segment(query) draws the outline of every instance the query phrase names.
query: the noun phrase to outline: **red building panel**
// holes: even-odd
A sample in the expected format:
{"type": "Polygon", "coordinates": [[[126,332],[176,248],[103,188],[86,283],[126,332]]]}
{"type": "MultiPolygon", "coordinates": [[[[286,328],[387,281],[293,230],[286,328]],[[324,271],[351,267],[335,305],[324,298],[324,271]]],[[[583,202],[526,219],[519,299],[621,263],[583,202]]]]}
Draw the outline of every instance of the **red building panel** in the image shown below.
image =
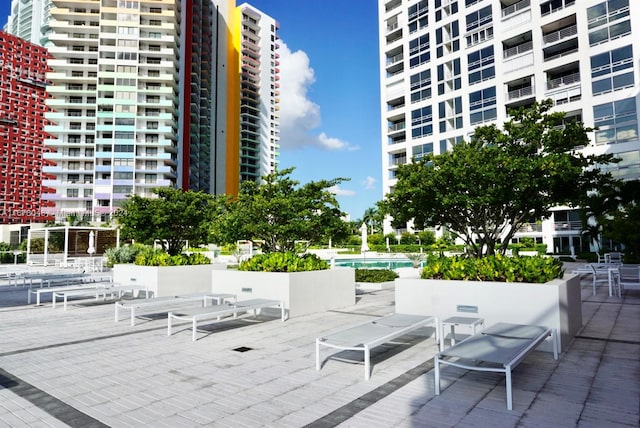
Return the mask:
{"type": "Polygon", "coordinates": [[[41,200],[41,193],[54,193],[54,189],[42,187],[43,179],[54,179],[41,173],[43,165],[48,164],[43,158],[43,153],[49,151],[44,145],[44,140],[49,137],[45,132],[45,127],[48,123],[44,116],[45,112],[50,110],[45,106],[47,61],[49,55],[46,49],[4,32],[0,31],[0,224],[21,224],[53,220],[53,216],[43,214],[43,208],[54,208],[54,202],[41,200]]]}

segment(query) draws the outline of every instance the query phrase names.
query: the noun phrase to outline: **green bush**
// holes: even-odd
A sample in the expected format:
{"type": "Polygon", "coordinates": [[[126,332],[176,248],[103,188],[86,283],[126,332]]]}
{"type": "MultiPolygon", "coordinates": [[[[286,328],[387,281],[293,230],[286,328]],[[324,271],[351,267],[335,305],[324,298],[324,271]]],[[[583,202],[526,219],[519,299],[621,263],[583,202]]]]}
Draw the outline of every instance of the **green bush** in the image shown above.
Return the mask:
{"type": "Polygon", "coordinates": [[[397,273],[391,270],[387,269],[355,269],[355,281],[365,283],[378,283],[392,281],[400,276],[397,273]]]}
{"type": "Polygon", "coordinates": [[[129,244],[118,247],[111,248],[105,249],[104,255],[106,258],[106,267],[113,267],[114,264],[133,263],[136,257],[139,253],[147,248],[144,244],[135,244],[127,245],[129,244]]]}
{"type": "Polygon", "coordinates": [[[139,252],[135,258],[134,264],[144,266],[180,266],[189,265],[210,264],[211,260],[202,253],[195,253],[188,255],[184,254],[180,254],[172,256],[160,249],[154,249],[147,247],[139,252]]]}
{"type": "Polygon", "coordinates": [[[319,270],[324,270],[329,268],[329,264],[324,260],[313,254],[306,254],[299,256],[292,252],[272,252],[274,253],[260,254],[256,255],[249,259],[240,263],[238,270],[243,271],[281,272],[297,272],[319,270]]]}
{"type": "Polygon", "coordinates": [[[483,281],[543,283],[563,276],[562,261],[550,257],[539,256],[531,257],[506,257],[501,255],[489,256],[478,258],[452,257],[438,257],[433,255],[428,257],[426,266],[421,273],[421,279],[433,279],[483,281]]]}

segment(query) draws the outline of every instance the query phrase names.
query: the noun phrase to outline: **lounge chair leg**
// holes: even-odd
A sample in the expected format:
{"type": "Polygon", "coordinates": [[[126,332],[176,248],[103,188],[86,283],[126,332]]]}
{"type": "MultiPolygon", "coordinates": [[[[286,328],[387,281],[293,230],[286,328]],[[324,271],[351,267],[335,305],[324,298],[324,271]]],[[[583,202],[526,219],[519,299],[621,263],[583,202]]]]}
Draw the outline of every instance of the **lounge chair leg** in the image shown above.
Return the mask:
{"type": "Polygon", "coordinates": [[[506,388],[507,402],[507,406],[508,410],[513,410],[512,399],[512,393],[511,374],[511,366],[507,367],[505,372],[506,376],[506,388]]]}
{"type": "Polygon", "coordinates": [[[172,326],[172,322],[171,315],[169,312],[168,319],[168,328],[167,335],[170,336],[171,334],[172,326]]]}
{"type": "Polygon", "coordinates": [[[192,322],[192,341],[194,341],[196,340],[197,322],[195,318],[195,316],[192,322]]]}
{"type": "Polygon", "coordinates": [[[436,355],[434,358],[434,377],[435,395],[440,395],[440,374],[439,361],[439,357],[436,355]]]}
{"type": "Polygon", "coordinates": [[[370,350],[368,346],[364,346],[364,355],[365,375],[365,380],[369,381],[370,377],[370,350]]]}
{"type": "Polygon", "coordinates": [[[320,351],[320,343],[319,339],[316,339],[316,370],[318,371],[321,369],[320,364],[320,355],[319,357],[320,351]]]}

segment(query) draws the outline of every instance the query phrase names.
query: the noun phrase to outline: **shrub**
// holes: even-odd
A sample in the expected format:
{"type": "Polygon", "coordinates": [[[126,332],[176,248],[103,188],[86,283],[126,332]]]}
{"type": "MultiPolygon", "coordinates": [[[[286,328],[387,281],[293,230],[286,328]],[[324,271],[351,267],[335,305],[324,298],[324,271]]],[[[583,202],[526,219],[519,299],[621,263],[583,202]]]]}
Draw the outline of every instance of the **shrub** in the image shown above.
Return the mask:
{"type": "Polygon", "coordinates": [[[324,270],[329,268],[329,264],[324,260],[313,254],[306,254],[299,256],[292,252],[272,252],[274,253],[260,254],[256,255],[249,259],[240,263],[238,270],[245,271],[280,272],[297,272],[319,270],[324,270]]]}
{"type": "Polygon", "coordinates": [[[124,245],[119,247],[109,248],[105,250],[104,255],[106,258],[106,267],[113,267],[114,264],[133,263],[138,253],[148,248],[142,244],[133,244],[131,245],[124,245]]]}
{"type": "Polygon", "coordinates": [[[391,270],[387,269],[355,269],[355,281],[365,283],[378,283],[392,281],[400,276],[397,273],[391,270]]]}
{"type": "Polygon", "coordinates": [[[160,249],[154,249],[147,247],[144,250],[139,252],[136,257],[134,262],[136,265],[147,266],[180,266],[189,265],[210,264],[211,260],[203,254],[199,253],[194,253],[187,256],[186,254],[179,254],[171,256],[166,252],[160,249]]]}
{"type": "Polygon", "coordinates": [[[426,266],[421,273],[421,278],[426,279],[464,280],[479,281],[514,282],[544,283],[556,278],[563,278],[562,261],[549,257],[540,256],[530,257],[507,257],[499,255],[476,258],[454,257],[440,257],[432,256],[428,257],[426,266]]]}

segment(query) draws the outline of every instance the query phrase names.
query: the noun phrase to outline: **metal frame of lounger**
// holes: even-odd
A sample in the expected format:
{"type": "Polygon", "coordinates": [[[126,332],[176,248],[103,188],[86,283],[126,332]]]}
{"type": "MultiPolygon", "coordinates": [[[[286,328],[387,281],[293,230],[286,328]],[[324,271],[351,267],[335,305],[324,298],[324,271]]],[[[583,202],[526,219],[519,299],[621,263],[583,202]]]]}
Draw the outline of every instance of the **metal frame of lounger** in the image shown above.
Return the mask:
{"type": "Polygon", "coordinates": [[[194,293],[194,294],[158,297],[147,299],[137,299],[129,301],[119,301],[115,302],[115,322],[119,322],[120,318],[119,313],[119,309],[128,309],[131,311],[130,320],[131,326],[135,326],[135,317],[141,315],[140,312],[143,308],[153,308],[158,312],[167,312],[186,302],[202,300],[203,307],[207,307],[208,300],[215,300],[218,306],[228,299],[233,299],[234,303],[237,299],[235,294],[219,293],[194,293]]]}
{"type": "Polygon", "coordinates": [[[224,316],[233,315],[234,320],[239,313],[243,313],[253,311],[255,317],[260,309],[272,307],[279,307],[281,310],[281,320],[284,322],[286,318],[286,313],[283,301],[264,299],[251,299],[249,300],[236,302],[236,304],[218,305],[197,309],[168,313],[168,326],[167,335],[171,337],[172,331],[172,319],[190,321],[192,324],[192,341],[196,340],[197,327],[199,322],[215,318],[219,320],[224,316]]]}
{"type": "Polygon", "coordinates": [[[31,295],[34,294],[36,295],[36,301],[35,305],[41,305],[41,295],[47,293],[65,292],[63,291],[94,289],[101,287],[112,282],[108,282],[99,282],[83,283],[75,285],[62,286],[56,287],[39,288],[35,289],[29,289],[28,294],[28,304],[31,304],[31,295]]]}
{"type": "Polygon", "coordinates": [[[377,318],[316,338],[316,370],[321,370],[320,353],[320,345],[341,350],[364,351],[364,362],[365,380],[369,380],[371,374],[370,353],[371,349],[424,326],[432,325],[435,331],[436,342],[438,339],[438,317],[394,313],[377,318]]]}
{"type": "Polygon", "coordinates": [[[138,291],[144,291],[147,299],[149,295],[149,291],[148,287],[139,285],[113,285],[115,286],[99,287],[92,289],[79,289],[60,292],[54,292],[52,298],[52,307],[55,308],[56,302],[58,297],[63,297],[63,309],[67,310],[68,297],[85,297],[95,295],[97,301],[102,296],[105,301],[108,294],[114,296],[117,292],[118,298],[121,298],[123,293],[129,291],[133,292],[138,291]]]}
{"type": "Polygon", "coordinates": [[[504,373],[506,377],[506,398],[508,410],[512,410],[512,370],[543,342],[550,336],[553,344],[554,359],[558,360],[558,349],[555,330],[547,327],[499,323],[481,332],[473,335],[453,346],[435,355],[434,360],[435,395],[440,395],[440,363],[474,371],[504,373]],[[496,366],[480,366],[481,363],[490,363],[496,366]],[[454,362],[443,358],[457,358],[454,362]]]}

